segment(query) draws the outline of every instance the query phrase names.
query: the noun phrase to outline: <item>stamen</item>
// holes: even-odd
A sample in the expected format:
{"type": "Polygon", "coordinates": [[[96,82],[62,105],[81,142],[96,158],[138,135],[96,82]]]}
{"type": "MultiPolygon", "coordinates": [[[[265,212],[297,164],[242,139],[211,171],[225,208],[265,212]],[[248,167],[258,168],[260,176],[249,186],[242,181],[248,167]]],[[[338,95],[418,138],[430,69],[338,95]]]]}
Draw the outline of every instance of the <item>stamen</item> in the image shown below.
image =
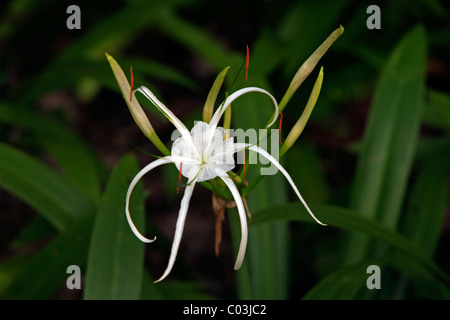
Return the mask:
{"type": "Polygon", "coordinates": [[[134,84],[134,79],[132,67],[130,64],[131,83],[130,90],[130,103],[132,99],[133,86],[134,84]]]}
{"type": "Polygon", "coordinates": [[[246,81],[248,80],[248,76],[249,60],[249,47],[247,44],[246,49],[246,75],[245,79],[246,81]]]}
{"type": "Polygon", "coordinates": [[[178,194],[179,192],[181,179],[182,173],[182,161],[180,164],[180,168],[179,173],[178,180],[176,193],[178,194]]]}
{"type": "Polygon", "coordinates": [[[281,133],[282,125],[283,113],[280,111],[279,129],[279,140],[281,146],[282,144],[281,133]]]}
{"type": "Polygon", "coordinates": [[[252,217],[248,207],[246,198],[242,197],[242,200],[247,213],[247,216],[249,221],[249,225],[251,225],[252,219],[252,217]]]}

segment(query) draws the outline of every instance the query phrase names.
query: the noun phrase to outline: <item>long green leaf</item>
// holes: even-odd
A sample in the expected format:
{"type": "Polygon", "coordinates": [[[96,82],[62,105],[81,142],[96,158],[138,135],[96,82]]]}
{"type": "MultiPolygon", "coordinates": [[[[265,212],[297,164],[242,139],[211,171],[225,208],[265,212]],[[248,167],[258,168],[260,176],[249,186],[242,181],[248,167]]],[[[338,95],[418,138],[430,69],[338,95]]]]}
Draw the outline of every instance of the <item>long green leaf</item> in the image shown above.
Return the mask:
{"type": "Polygon", "coordinates": [[[306,294],[302,299],[311,300],[321,300],[334,299],[338,300],[349,299],[400,299],[406,286],[405,278],[421,284],[420,287],[427,287],[432,293],[419,291],[418,296],[422,296],[427,298],[432,297],[439,299],[446,299],[450,292],[450,288],[440,281],[436,281],[431,273],[398,251],[394,251],[381,258],[366,260],[355,265],[341,268],[325,277],[306,294]],[[381,290],[371,290],[367,287],[366,282],[370,275],[367,271],[367,268],[372,265],[380,266],[380,279],[381,290]],[[397,273],[392,272],[396,269],[397,273]],[[394,285],[399,284],[397,288],[394,285]]]}
{"type": "Polygon", "coordinates": [[[0,104],[0,121],[9,125],[13,125],[31,131],[33,134],[46,150],[54,159],[64,172],[67,178],[73,185],[77,187],[93,201],[97,203],[100,197],[101,177],[103,173],[100,165],[101,161],[97,155],[90,149],[88,145],[73,133],[63,126],[56,122],[38,115],[32,112],[14,108],[9,105],[4,104],[0,104]]]}
{"type": "Polygon", "coordinates": [[[182,86],[183,86],[192,90],[197,90],[198,88],[197,84],[193,80],[176,69],[164,64],[160,62],[152,61],[147,59],[133,58],[122,58],[121,63],[125,66],[132,65],[136,80],[139,76],[144,77],[152,77],[156,78],[182,86]]]}
{"type": "MultiPolygon", "coordinates": [[[[440,156],[433,156],[423,162],[416,181],[413,187],[409,201],[408,212],[401,224],[400,230],[414,243],[419,247],[431,258],[433,257],[439,238],[442,232],[447,202],[447,192],[448,168],[446,168],[447,158],[446,160],[440,156]]],[[[413,279],[404,276],[397,284],[397,289],[393,290],[405,296],[407,284],[411,284],[413,279]]],[[[450,292],[448,289],[446,295],[450,292]]],[[[423,280],[420,284],[423,285],[423,280]]]]}
{"type": "Polygon", "coordinates": [[[444,221],[448,197],[447,187],[448,177],[448,169],[446,169],[444,160],[440,158],[432,158],[423,164],[412,192],[410,202],[408,213],[405,218],[401,229],[409,238],[426,252],[431,257],[432,257],[442,230],[444,221]]]}
{"type": "MultiPolygon", "coordinates": [[[[30,88],[21,99],[25,99],[30,103],[46,93],[59,89],[66,88],[74,89],[81,81],[88,80],[105,87],[115,90],[119,90],[114,78],[111,75],[110,67],[102,61],[86,58],[79,58],[74,61],[66,61],[62,62],[55,68],[37,77],[25,82],[25,85],[30,88]]],[[[132,64],[135,77],[141,85],[147,84],[143,81],[149,77],[155,79],[159,79],[191,89],[196,90],[197,86],[191,79],[169,66],[146,59],[136,58],[125,58],[120,60],[123,65],[128,67],[132,64]]],[[[150,107],[150,104],[143,103],[144,107],[150,107]]]]}
{"type": "MultiPolygon", "coordinates": [[[[286,299],[288,295],[289,253],[289,229],[285,223],[281,222],[270,225],[257,226],[249,228],[249,241],[246,260],[249,266],[248,270],[250,275],[253,299],[286,299]]],[[[263,95],[245,95],[233,103],[233,123],[235,128],[264,128],[273,111],[272,107],[263,95]]],[[[261,181],[257,188],[253,189],[247,198],[248,205],[252,218],[257,215],[257,211],[272,205],[283,203],[287,200],[286,182],[283,176],[279,173],[261,181]]],[[[249,181],[259,175],[261,166],[258,159],[258,164],[249,164],[246,175],[249,181]]],[[[266,88],[270,87],[265,77],[253,75],[251,81],[259,87],[266,88]]],[[[239,288],[246,291],[249,285],[242,283],[239,288]]],[[[271,138],[267,138],[268,151],[271,147],[271,138]]],[[[249,156],[249,162],[254,153],[249,156]]]]}
{"type": "MultiPolygon", "coordinates": [[[[237,298],[241,300],[247,300],[255,298],[252,291],[252,284],[250,276],[249,264],[248,259],[244,259],[242,266],[236,274],[236,280],[237,298]]],[[[241,234],[240,223],[237,208],[232,208],[227,210],[230,227],[231,236],[232,240],[232,244],[233,252],[237,253],[239,249],[240,240],[241,234]]]]}
{"type": "Polygon", "coordinates": [[[4,293],[10,286],[14,281],[24,267],[28,264],[30,260],[32,255],[28,253],[29,254],[18,255],[0,262],[0,297],[2,297],[4,293]]]}
{"type": "MultiPolygon", "coordinates": [[[[125,156],[117,165],[110,177],[104,194],[102,198],[102,204],[96,218],[89,250],[84,298],[89,299],[139,299],[141,294],[144,250],[143,243],[135,237],[128,225],[125,215],[125,198],[129,183],[138,170],[136,159],[130,156],[125,156]]],[[[134,190],[131,200],[130,209],[135,223],[139,230],[143,230],[144,220],[144,202],[142,186],[138,185],[134,190]]]]}
{"type": "MultiPolygon", "coordinates": [[[[448,285],[450,285],[450,278],[419,248],[409,240],[402,235],[384,226],[378,222],[371,220],[352,210],[323,204],[311,204],[310,208],[320,220],[329,225],[368,236],[376,240],[380,240],[401,252],[430,272],[448,285]]],[[[272,223],[282,221],[291,221],[314,222],[305,209],[300,203],[292,203],[265,209],[256,213],[252,221],[253,225],[272,223]]],[[[321,227],[325,233],[328,227],[321,227]]]]}
{"type": "Polygon", "coordinates": [[[448,131],[450,130],[450,95],[439,91],[429,90],[428,93],[428,102],[426,110],[425,108],[424,121],[426,123],[448,131]]]}
{"type": "Polygon", "coordinates": [[[93,213],[95,209],[93,203],[82,193],[54,171],[35,159],[21,151],[4,143],[0,143],[0,185],[7,190],[27,203],[34,208],[48,220],[54,227],[60,231],[67,229],[71,224],[82,217],[93,213]]]}
{"type": "Polygon", "coordinates": [[[289,173],[294,181],[300,186],[305,186],[302,195],[305,199],[316,202],[325,202],[328,198],[330,192],[329,191],[321,163],[316,151],[311,144],[302,143],[304,144],[299,144],[290,149],[286,159],[287,166],[286,169],[289,173]]]}
{"type": "MultiPolygon", "coordinates": [[[[366,217],[379,221],[391,229],[395,229],[399,219],[409,175],[413,160],[419,131],[424,100],[425,71],[426,53],[426,36],[423,28],[419,26],[414,29],[403,38],[394,50],[386,64],[377,86],[363,142],[363,147],[359,157],[359,162],[351,196],[351,206],[366,217]]],[[[349,239],[343,259],[344,264],[355,262],[368,255],[370,242],[366,239],[356,236],[349,239]]]]}
{"type": "Polygon", "coordinates": [[[168,0],[166,1],[146,1],[132,2],[126,7],[102,19],[99,19],[99,23],[91,27],[87,33],[65,50],[43,72],[21,84],[15,92],[19,97],[19,102],[20,106],[30,105],[43,92],[42,87],[48,86],[48,82],[53,82],[54,86],[59,84],[54,77],[54,72],[58,73],[60,67],[85,58],[93,60],[99,60],[103,59],[105,50],[113,54],[119,51],[138,36],[140,32],[154,25],[155,21],[161,10],[170,9],[192,2],[194,0],[168,0]]]}
{"type": "Polygon", "coordinates": [[[229,65],[232,66],[239,66],[242,61],[240,55],[233,52],[227,52],[224,47],[211,37],[206,34],[203,30],[177,17],[175,14],[168,10],[162,10],[158,17],[159,26],[162,32],[178,41],[194,52],[196,54],[204,58],[213,66],[215,70],[219,71],[229,65]]]}
{"type": "Polygon", "coordinates": [[[67,272],[67,268],[72,265],[77,265],[82,271],[86,262],[87,253],[93,222],[94,215],[90,214],[83,217],[72,224],[63,232],[59,235],[31,260],[21,271],[9,288],[1,298],[7,300],[28,299],[50,299],[56,290],[62,286],[71,274],[67,272]]]}
{"type": "Polygon", "coordinates": [[[366,273],[367,267],[374,263],[371,261],[369,262],[363,263],[356,265],[342,268],[326,277],[320,282],[303,297],[304,300],[329,300],[333,299],[344,300],[350,300],[355,298],[359,290],[365,285],[368,274],[366,273]]]}

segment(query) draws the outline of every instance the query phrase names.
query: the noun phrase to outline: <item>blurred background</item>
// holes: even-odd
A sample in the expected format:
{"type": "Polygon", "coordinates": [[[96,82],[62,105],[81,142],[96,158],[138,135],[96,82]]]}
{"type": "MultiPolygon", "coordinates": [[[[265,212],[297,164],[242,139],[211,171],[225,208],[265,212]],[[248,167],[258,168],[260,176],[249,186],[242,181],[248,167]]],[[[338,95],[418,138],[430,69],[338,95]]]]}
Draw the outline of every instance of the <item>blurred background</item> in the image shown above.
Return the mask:
{"type": "MultiPolygon", "coordinates": [[[[140,299],[219,299],[242,298],[267,299],[446,299],[450,297],[450,222],[449,218],[450,110],[450,5],[446,0],[376,1],[381,11],[381,29],[367,29],[368,9],[372,2],[347,0],[325,1],[212,1],[190,0],[30,1],[3,1],[0,6],[0,296],[4,299],[79,299],[83,298],[140,299]],[[133,66],[135,85],[147,85],[190,129],[201,117],[203,104],[218,72],[231,65],[224,91],[232,92],[243,86],[260,86],[270,91],[280,101],[299,66],[341,24],[346,30],[326,54],[283,111],[283,134],[285,138],[302,113],[321,65],[324,69],[324,81],[319,99],[302,136],[282,159],[307,202],[331,226],[324,228],[290,216],[295,199],[282,176],[265,178],[247,199],[255,224],[250,227],[250,240],[244,269],[234,272],[236,213],[231,209],[224,222],[219,257],[214,254],[214,220],[211,191],[199,186],[195,188],[177,261],[169,279],[158,285],[151,284],[166,268],[181,197],[176,194],[178,171],[170,165],[152,172],[143,181],[143,194],[136,210],[146,215],[146,233],[159,236],[155,243],[143,246],[134,238],[114,241],[130,230],[123,215],[123,190],[137,171],[160,154],[134,123],[105,57],[105,51],[115,58],[129,78],[129,65],[133,66]],[[382,290],[366,289],[367,265],[381,265],[382,290]],[[73,263],[82,269],[82,290],[68,290],[66,268],[73,263]],[[117,269],[133,277],[130,281],[121,278],[92,280],[113,262],[117,269]],[[81,29],[67,29],[68,6],[76,4],[81,10],[81,29]],[[249,81],[239,71],[245,58],[246,44],[250,49],[249,81]],[[119,211],[117,218],[108,219],[108,208],[119,211]],[[372,163],[377,156],[386,159],[381,167],[372,163]],[[279,218],[257,219],[269,211],[279,218]],[[109,248],[116,256],[100,258],[109,248]]],[[[248,96],[233,108],[232,123],[235,128],[263,127],[271,112],[266,100],[248,96]]],[[[151,104],[140,100],[161,140],[169,147],[173,127],[151,104]]]]}

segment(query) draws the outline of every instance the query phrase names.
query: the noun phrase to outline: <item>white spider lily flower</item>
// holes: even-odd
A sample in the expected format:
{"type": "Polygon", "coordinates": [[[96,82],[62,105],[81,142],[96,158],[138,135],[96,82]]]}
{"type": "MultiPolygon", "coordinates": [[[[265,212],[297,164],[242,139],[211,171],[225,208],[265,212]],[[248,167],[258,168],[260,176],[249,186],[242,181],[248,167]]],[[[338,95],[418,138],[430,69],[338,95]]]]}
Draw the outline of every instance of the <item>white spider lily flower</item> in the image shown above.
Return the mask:
{"type": "Polygon", "coordinates": [[[127,220],[134,234],[142,241],[148,243],[152,242],[157,238],[151,239],[146,238],[138,231],[133,222],[129,210],[129,203],[131,194],[136,184],[146,173],[163,164],[174,163],[176,167],[188,180],[181,203],[168,265],[164,273],[156,282],[163,280],[171,271],[175,261],[180,243],[191,196],[196,183],[220,177],[230,190],[238,210],[241,226],[241,240],[234,268],[236,270],[241,267],[245,254],[248,236],[246,211],[240,194],[228,172],[235,167],[234,153],[247,149],[258,153],[269,160],[282,172],[309,213],[318,223],[323,225],[313,214],[303,199],[290,176],[275,158],[258,146],[242,143],[234,143],[233,138],[224,139],[225,130],[218,126],[220,119],[230,104],[240,96],[252,92],[258,92],[267,95],[273,102],[275,109],[272,121],[268,126],[272,125],[276,121],[279,112],[277,102],[271,94],[263,89],[255,87],[249,87],[241,89],[228,96],[225,101],[221,104],[212,117],[210,123],[202,122],[197,122],[190,132],[186,127],[148,88],[141,86],[136,91],[145,95],[174,125],[181,135],[173,144],[170,155],[153,161],[141,170],[131,182],[126,197],[126,214],[127,220]]]}

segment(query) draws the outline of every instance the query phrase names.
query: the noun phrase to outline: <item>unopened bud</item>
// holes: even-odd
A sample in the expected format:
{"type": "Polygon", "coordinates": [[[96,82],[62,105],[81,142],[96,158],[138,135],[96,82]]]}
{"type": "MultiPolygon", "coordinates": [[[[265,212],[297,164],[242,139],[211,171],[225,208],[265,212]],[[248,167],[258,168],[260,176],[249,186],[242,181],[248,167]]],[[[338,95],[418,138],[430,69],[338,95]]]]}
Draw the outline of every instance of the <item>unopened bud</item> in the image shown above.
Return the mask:
{"type": "Polygon", "coordinates": [[[203,121],[209,123],[212,117],[215,103],[219,92],[223,83],[223,82],[228,70],[231,67],[227,66],[224,70],[221,71],[215,80],[212,87],[211,88],[206,100],[205,103],[203,110],[203,121]]]}
{"type": "Polygon", "coordinates": [[[301,134],[314,108],[320,93],[321,88],[323,81],[323,67],[321,67],[320,71],[305,108],[301,116],[297,122],[291,130],[289,134],[285,140],[280,150],[280,156],[282,156],[295,142],[301,134]]]}
{"type": "Polygon", "coordinates": [[[134,120],[144,134],[163,154],[167,155],[171,154],[167,148],[161,141],[154,130],[149,120],[136,98],[134,93],[130,93],[131,89],[130,85],[122,69],[115,59],[107,53],[105,53],[113,72],[122,94],[125,100],[134,120]]]}
{"type": "Polygon", "coordinates": [[[286,92],[279,105],[280,112],[284,109],[290,99],[303,82],[309,75],[326,52],[331,46],[344,32],[344,28],[341,26],[331,33],[328,37],[311,55],[301,66],[293,78],[286,92]]]}

